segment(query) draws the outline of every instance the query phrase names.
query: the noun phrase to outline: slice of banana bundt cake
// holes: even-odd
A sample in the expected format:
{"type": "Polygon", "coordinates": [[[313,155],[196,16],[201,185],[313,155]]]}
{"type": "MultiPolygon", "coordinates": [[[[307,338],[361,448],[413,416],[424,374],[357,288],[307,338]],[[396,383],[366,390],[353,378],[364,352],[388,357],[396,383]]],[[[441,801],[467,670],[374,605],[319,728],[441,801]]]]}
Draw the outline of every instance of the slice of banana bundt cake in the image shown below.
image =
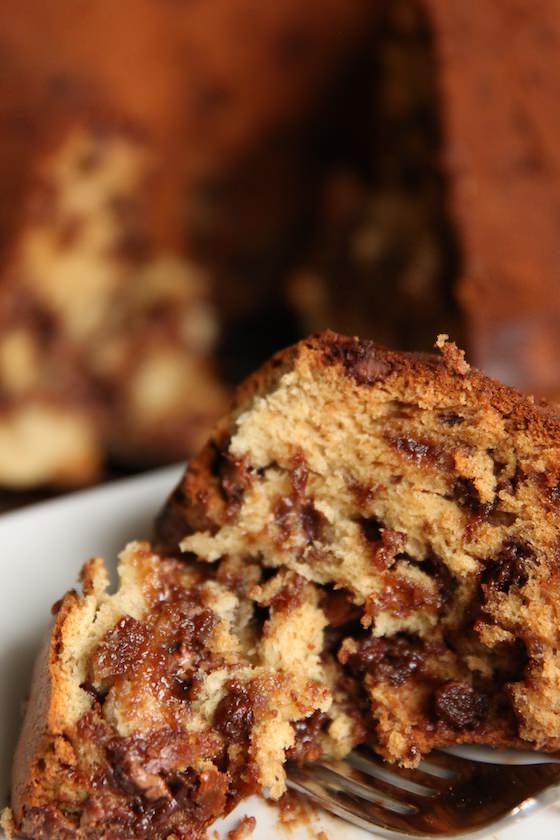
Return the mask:
{"type": "Polygon", "coordinates": [[[82,575],[83,597],[71,591],[58,606],[50,642],[37,670],[14,768],[11,809],[3,820],[15,833],[38,840],[127,837],[198,840],[208,825],[253,790],[277,799],[285,789],[284,761],[342,756],[359,743],[367,743],[388,759],[412,766],[432,747],[461,742],[554,749],[560,748],[560,606],[558,576],[560,481],[560,417],[470,369],[459,349],[439,338],[441,357],[393,353],[362,341],[325,332],[279,354],[240,388],[237,405],[190,467],[157,521],[158,555],[145,543],[131,544],[120,558],[120,588],[110,596],[102,560],[89,561],[82,575]]]}
{"type": "Polygon", "coordinates": [[[328,624],[324,637],[323,662],[328,663],[335,698],[351,707],[355,722],[351,737],[366,739],[386,758],[411,764],[432,747],[460,741],[554,749],[560,747],[560,602],[559,594],[560,416],[469,368],[462,352],[439,336],[440,357],[384,351],[370,342],[326,332],[279,354],[241,386],[233,413],[222,422],[201,454],[194,460],[158,520],[158,542],[210,563],[258,564],[267,574],[292,574],[291,591],[315,583],[328,624]]]}
{"type": "Polygon", "coordinates": [[[324,750],[343,752],[348,722],[342,712],[332,731],[332,749],[323,724],[332,701],[326,665],[321,661],[325,616],[318,604],[320,589],[286,569],[262,582],[262,568],[252,563],[191,564],[155,555],[147,543],[133,543],[120,555],[118,592],[107,593],[108,575],[102,560],[91,560],[82,571],[83,596],[72,591],[57,605],[55,625],[48,644],[37,664],[30,701],[14,764],[11,811],[5,811],[3,822],[13,834],[40,840],[139,838],[189,840],[205,837],[205,827],[232,808],[241,797],[260,789],[273,799],[285,792],[284,758],[322,748],[312,743],[312,735],[325,742],[324,750]],[[260,619],[266,603],[271,614],[267,622],[260,619]]]}

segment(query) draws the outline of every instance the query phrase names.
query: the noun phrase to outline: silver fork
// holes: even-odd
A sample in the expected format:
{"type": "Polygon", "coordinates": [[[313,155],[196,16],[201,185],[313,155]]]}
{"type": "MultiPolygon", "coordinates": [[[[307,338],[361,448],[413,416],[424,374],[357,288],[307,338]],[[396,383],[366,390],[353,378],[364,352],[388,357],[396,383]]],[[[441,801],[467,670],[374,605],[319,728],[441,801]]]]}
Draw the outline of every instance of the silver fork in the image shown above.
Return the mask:
{"type": "Polygon", "coordinates": [[[507,763],[491,763],[435,750],[414,769],[405,769],[388,764],[369,750],[360,747],[342,761],[325,761],[299,766],[291,763],[288,767],[288,786],[327,810],[369,832],[396,840],[427,837],[439,838],[467,835],[469,839],[479,837],[529,815],[560,798],[560,756],[550,757],[542,755],[539,763],[520,764],[509,758],[507,763]]]}

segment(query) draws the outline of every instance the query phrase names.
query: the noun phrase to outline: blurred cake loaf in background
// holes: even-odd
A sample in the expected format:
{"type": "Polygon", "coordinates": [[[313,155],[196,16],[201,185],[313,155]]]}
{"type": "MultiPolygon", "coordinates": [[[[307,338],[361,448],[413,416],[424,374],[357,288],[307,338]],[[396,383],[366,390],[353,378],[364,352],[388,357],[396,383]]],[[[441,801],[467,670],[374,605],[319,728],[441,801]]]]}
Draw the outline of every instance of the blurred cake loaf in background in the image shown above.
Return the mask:
{"type": "Polygon", "coordinates": [[[556,224],[560,211],[560,114],[551,104],[560,96],[560,65],[557,59],[560,42],[560,9],[554,2],[527,6],[514,0],[497,4],[468,3],[427,0],[438,45],[439,78],[445,129],[444,173],[449,180],[450,212],[459,237],[461,256],[457,297],[463,308],[471,356],[485,371],[525,390],[556,397],[560,396],[560,378],[556,362],[560,348],[560,247],[556,224]]]}
{"type": "MultiPolygon", "coordinates": [[[[331,152],[332,160],[323,179],[309,252],[288,279],[287,294],[309,332],[331,325],[346,333],[371,336],[389,346],[428,350],[442,324],[456,335],[459,324],[457,307],[452,294],[452,281],[457,269],[457,243],[447,211],[446,183],[441,168],[442,135],[437,72],[432,29],[423,3],[398,0],[393,3],[379,3],[376,23],[360,63],[355,66],[349,88],[356,92],[344,105],[344,124],[331,152]]],[[[333,111],[341,110],[335,101],[333,111]]]]}
{"type": "Polygon", "coordinates": [[[560,91],[560,14],[552,4],[532,8],[511,0],[489,7],[480,0],[317,0],[263,4],[255,0],[175,2],[81,0],[73,5],[25,0],[0,22],[0,377],[0,485],[14,488],[85,483],[102,476],[108,464],[136,468],[184,457],[196,450],[221,412],[232,385],[278,348],[313,330],[329,327],[403,349],[430,349],[435,333],[446,332],[462,342],[471,360],[487,372],[540,397],[560,394],[556,359],[560,345],[560,246],[554,224],[560,213],[560,120],[551,106],[560,91]]]}
{"type": "Polygon", "coordinates": [[[346,132],[360,142],[326,175],[313,246],[307,260],[292,275],[289,294],[312,330],[330,326],[356,334],[367,334],[391,346],[424,350],[442,325],[467,346],[470,358],[488,373],[530,392],[554,397],[560,393],[560,377],[555,361],[560,350],[560,243],[555,229],[560,212],[560,119],[552,104],[560,93],[560,66],[557,60],[560,37],[560,10],[555,4],[527,5],[511,0],[495,4],[457,0],[400,0],[380,3],[368,55],[356,81],[362,91],[346,114],[346,132]]]}
{"type": "Polygon", "coordinates": [[[210,361],[218,329],[208,298],[207,282],[196,267],[158,242],[150,217],[157,194],[157,175],[148,145],[126,130],[95,129],[77,125],[68,130],[34,164],[20,226],[7,256],[1,290],[0,377],[4,407],[0,420],[0,482],[15,487],[55,482],[70,484],[88,482],[98,477],[107,451],[118,463],[143,464],[181,457],[204,442],[208,428],[224,408],[226,394],[214,375],[210,361]]]}
{"type": "Polygon", "coordinates": [[[0,161],[3,199],[0,203],[0,390],[4,408],[0,422],[0,485],[15,488],[86,483],[100,477],[107,464],[140,467],[183,458],[199,447],[224,405],[228,386],[273,349],[297,335],[296,321],[285,304],[282,282],[304,217],[310,213],[312,176],[305,173],[315,123],[306,119],[362,34],[371,11],[366,0],[290,3],[270,7],[248,0],[194,4],[125,1],[110,8],[100,0],[46,6],[25,0],[21,8],[0,24],[0,161]]]}

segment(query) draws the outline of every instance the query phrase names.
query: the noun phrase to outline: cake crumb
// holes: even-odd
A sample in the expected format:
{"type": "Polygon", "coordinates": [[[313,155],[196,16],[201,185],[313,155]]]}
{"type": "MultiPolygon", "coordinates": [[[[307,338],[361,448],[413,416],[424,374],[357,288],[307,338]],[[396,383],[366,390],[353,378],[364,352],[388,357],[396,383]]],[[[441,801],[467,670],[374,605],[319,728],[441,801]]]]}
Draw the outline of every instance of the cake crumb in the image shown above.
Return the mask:
{"type": "Polygon", "coordinates": [[[12,810],[8,807],[5,807],[0,814],[0,829],[5,833],[6,837],[9,840],[15,836],[15,827],[12,810]]]}
{"type": "Polygon", "coordinates": [[[277,802],[279,809],[279,824],[286,829],[290,829],[298,825],[303,825],[310,826],[311,817],[314,811],[307,800],[293,791],[288,790],[277,802]]]}
{"type": "Polygon", "coordinates": [[[458,374],[464,377],[470,370],[470,366],[465,359],[465,352],[454,343],[449,341],[449,335],[441,333],[437,337],[435,347],[441,351],[445,365],[449,370],[458,374]]]}
{"type": "Polygon", "coordinates": [[[256,818],[253,816],[249,816],[245,815],[235,827],[227,833],[227,840],[244,840],[254,832],[256,825],[256,818]]]}
{"type": "Polygon", "coordinates": [[[316,840],[330,840],[328,834],[321,828],[316,829],[313,823],[318,815],[317,811],[309,801],[300,795],[289,789],[276,804],[279,808],[280,813],[278,823],[280,827],[290,834],[294,828],[305,827],[309,836],[316,840]]]}

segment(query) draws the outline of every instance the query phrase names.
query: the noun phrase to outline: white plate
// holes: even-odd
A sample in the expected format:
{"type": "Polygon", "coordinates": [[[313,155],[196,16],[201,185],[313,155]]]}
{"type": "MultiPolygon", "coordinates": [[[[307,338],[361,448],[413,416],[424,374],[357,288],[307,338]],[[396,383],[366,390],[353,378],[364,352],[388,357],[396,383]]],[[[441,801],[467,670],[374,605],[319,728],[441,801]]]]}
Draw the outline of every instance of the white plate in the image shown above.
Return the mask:
{"type": "MultiPolygon", "coordinates": [[[[27,693],[33,660],[50,624],[50,605],[75,584],[81,564],[92,555],[101,555],[112,562],[127,541],[134,538],[150,538],[152,519],[181,473],[178,467],[158,471],[141,477],[78,493],[0,517],[0,795],[0,802],[4,803],[9,787],[10,764],[20,724],[21,707],[27,693]]],[[[278,825],[276,809],[267,806],[254,796],[240,805],[221,826],[224,830],[231,828],[244,813],[257,817],[257,827],[252,838],[305,840],[316,837],[322,829],[330,840],[366,840],[372,836],[321,814],[312,819],[313,826],[299,825],[288,833],[278,825]]],[[[560,804],[528,817],[527,821],[489,836],[505,840],[526,840],[528,830],[540,840],[557,840],[560,833],[560,804]]]]}

